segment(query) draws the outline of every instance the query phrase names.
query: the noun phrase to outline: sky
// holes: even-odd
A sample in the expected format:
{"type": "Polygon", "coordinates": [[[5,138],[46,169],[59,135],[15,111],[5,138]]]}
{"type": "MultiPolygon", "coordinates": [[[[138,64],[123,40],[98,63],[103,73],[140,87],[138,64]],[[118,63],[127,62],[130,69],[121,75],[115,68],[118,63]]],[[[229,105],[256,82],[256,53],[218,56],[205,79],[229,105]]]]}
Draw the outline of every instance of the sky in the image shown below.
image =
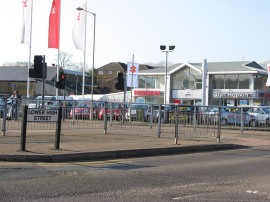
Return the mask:
{"type": "MultiPolygon", "coordinates": [[[[210,62],[243,61],[241,60],[254,61],[259,63],[270,60],[270,44],[269,35],[270,31],[269,0],[88,0],[88,6],[87,10],[96,13],[96,34],[94,67],[98,68],[112,62],[131,62],[133,57],[135,63],[146,64],[157,64],[166,60],[166,54],[160,50],[160,45],[175,45],[175,49],[168,54],[168,63],[172,64],[184,62],[201,62],[205,59],[210,62]]],[[[20,43],[22,20],[22,0],[6,0],[1,2],[0,13],[1,22],[0,43],[0,64],[18,62],[27,62],[29,57],[29,45],[20,43]]],[[[33,0],[33,16],[31,57],[33,62],[35,55],[45,55],[47,64],[56,63],[57,49],[48,49],[48,31],[49,17],[52,0],[33,0]]],[[[72,29],[77,14],[76,7],[82,7],[84,0],[62,0],[61,12],[60,43],[60,51],[72,54],[71,62],[80,64],[84,59],[83,52],[75,48],[72,38],[72,29]]],[[[93,36],[94,16],[88,13],[87,21],[86,62],[90,67],[93,63],[93,36]]]]}

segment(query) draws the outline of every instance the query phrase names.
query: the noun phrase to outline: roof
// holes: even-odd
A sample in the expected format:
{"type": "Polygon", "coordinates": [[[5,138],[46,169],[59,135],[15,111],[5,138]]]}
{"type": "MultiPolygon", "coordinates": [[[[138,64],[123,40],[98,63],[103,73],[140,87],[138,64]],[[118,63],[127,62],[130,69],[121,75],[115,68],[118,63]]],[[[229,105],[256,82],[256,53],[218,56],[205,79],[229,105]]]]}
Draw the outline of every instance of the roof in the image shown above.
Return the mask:
{"type": "MultiPolygon", "coordinates": [[[[76,71],[67,69],[63,69],[64,73],[67,74],[72,75],[83,76],[83,72],[80,71],[76,71]]],[[[87,77],[91,77],[89,73],[85,72],[85,76],[87,77]]]]}
{"type": "MultiPolygon", "coordinates": [[[[28,66],[0,66],[0,80],[3,81],[27,81],[28,77],[28,66]]],[[[51,81],[55,77],[57,69],[57,67],[55,66],[48,66],[47,69],[47,80],[51,81]]],[[[64,73],[73,75],[77,75],[82,76],[82,72],[64,69],[64,73]]],[[[35,79],[34,78],[30,78],[30,81],[35,81],[35,79]]],[[[85,76],[91,76],[87,73],[85,73],[85,76]]]]}
{"type": "Polygon", "coordinates": [[[267,70],[267,64],[270,64],[270,60],[267,60],[267,61],[260,63],[260,67],[261,66],[265,69],[267,70]]]}
{"type": "MultiPolygon", "coordinates": [[[[164,67],[158,67],[160,68],[156,68],[143,70],[140,69],[139,74],[165,74],[165,70],[166,68],[164,67]]],[[[169,72],[174,69],[178,67],[184,63],[178,63],[173,65],[172,65],[168,67],[167,66],[167,72],[169,72]]]]}
{"type": "MultiPolygon", "coordinates": [[[[109,63],[103,66],[98,68],[97,70],[100,71],[113,71],[126,72],[127,70],[127,64],[120,62],[112,62],[110,63],[109,63]]],[[[139,71],[141,71],[151,69],[155,69],[156,67],[148,65],[143,64],[139,64],[139,71]]]]}
{"type": "MultiPolygon", "coordinates": [[[[27,81],[28,77],[28,66],[0,66],[0,80],[3,81],[27,81]]],[[[48,68],[47,66],[47,80],[52,80],[55,75],[56,69],[57,68],[53,66],[49,66],[48,68]]],[[[34,81],[36,79],[30,78],[30,81],[34,81]]]]}
{"type": "MultiPolygon", "coordinates": [[[[208,71],[209,74],[220,73],[230,73],[241,72],[246,73],[244,72],[261,73],[266,73],[266,69],[254,61],[235,61],[231,62],[209,62],[207,63],[208,71]]],[[[195,68],[193,69],[201,70],[202,68],[202,63],[178,63],[167,67],[167,74],[171,74],[180,69],[186,66],[192,66],[195,68]]],[[[163,67],[161,68],[153,69],[149,69],[144,71],[140,71],[138,75],[151,74],[165,74],[165,68],[163,67]]]]}

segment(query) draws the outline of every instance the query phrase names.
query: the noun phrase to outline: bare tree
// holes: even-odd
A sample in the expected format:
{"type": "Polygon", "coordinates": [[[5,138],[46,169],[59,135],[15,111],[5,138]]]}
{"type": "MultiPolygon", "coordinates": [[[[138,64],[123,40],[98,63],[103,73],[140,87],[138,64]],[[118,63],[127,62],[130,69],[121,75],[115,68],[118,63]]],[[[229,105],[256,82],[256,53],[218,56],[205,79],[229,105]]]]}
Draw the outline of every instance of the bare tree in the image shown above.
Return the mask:
{"type": "MultiPolygon", "coordinates": [[[[60,52],[59,55],[59,66],[66,69],[70,69],[69,68],[72,64],[71,60],[72,56],[72,55],[66,52],[60,52]]],[[[58,62],[58,54],[57,54],[55,59],[54,60],[57,65],[58,62]]]]}

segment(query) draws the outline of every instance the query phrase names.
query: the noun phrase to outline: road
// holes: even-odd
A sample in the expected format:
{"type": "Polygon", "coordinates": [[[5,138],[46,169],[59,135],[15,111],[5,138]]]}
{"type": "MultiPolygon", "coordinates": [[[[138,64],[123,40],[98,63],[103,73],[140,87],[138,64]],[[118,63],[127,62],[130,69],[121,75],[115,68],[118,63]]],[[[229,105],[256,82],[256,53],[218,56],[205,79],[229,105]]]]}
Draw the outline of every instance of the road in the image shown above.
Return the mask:
{"type": "Polygon", "coordinates": [[[200,153],[143,158],[85,162],[53,163],[30,163],[0,162],[0,201],[21,201],[42,202],[46,201],[55,202],[61,201],[65,202],[88,201],[176,201],[270,201],[270,145],[238,150],[200,153]]]}

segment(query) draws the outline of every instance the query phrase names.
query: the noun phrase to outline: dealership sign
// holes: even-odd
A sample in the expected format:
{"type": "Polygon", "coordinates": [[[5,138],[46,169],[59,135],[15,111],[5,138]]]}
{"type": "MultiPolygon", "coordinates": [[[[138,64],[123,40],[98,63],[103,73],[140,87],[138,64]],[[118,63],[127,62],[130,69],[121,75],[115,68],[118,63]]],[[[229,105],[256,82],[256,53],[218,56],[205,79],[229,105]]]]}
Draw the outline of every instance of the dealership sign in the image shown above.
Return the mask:
{"type": "Polygon", "coordinates": [[[159,90],[134,90],[134,96],[160,96],[161,94],[159,90]]]}
{"type": "Polygon", "coordinates": [[[216,92],[216,91],[212,93],[212,97],[215,98],[256,98],[256,93],[254,92],[235,92],[231,91],[227,92],[216,92]]]}

